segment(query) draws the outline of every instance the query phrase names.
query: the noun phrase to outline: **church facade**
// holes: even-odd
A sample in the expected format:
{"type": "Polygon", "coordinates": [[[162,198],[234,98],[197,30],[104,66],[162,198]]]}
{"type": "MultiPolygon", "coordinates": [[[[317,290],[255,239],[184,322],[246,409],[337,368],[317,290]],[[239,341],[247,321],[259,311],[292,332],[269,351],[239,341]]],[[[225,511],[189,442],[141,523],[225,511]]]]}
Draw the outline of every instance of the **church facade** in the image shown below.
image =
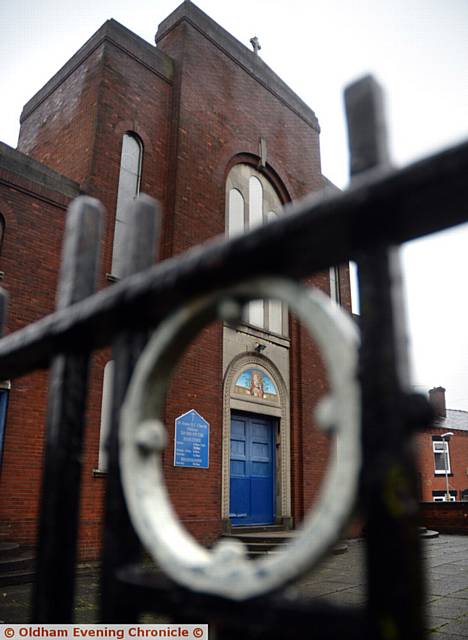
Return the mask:
{"type": "MultiPolygon", "coordinates": [[[[249,50],[188,0],[159,25],[155,47],[110,19],[24,107],[17,150],[0,145],[1,276],[11,298],[6,331],[11,332],[53,311],[66,207],[81,192],[97,198],[104,204],[106,215],[99,288],[109,287],[120,278],[122,247],[130,220],[127,206],[140,191],[160,200],[163,211],[160,260],[168,259],[219,235],[234,236],[283,215],[284,204],[333,186],[321,173],[318,121],[314,113],[261,59],[256,48],[249,50]]],[[[296,526],[314,501],[328,459],[328,440],[314,425],[314,409],[327,389],[327,377],[317,346],[283,302],[276,300],[257,300],[247,304],[240,326],[220,322],[205,328],[181,361],[166,402],[166,424],[169,436],[165,462],[166,482],[176,510],[184,525],[203,543],[210,543],[224,531],[243,526],[296,526]],[[197,430],[207,456],[183,452],[192,428],[197,430]]],[[[1,539],[34,544],[42,462],[48,372],[41,372],[3,383],[0,400],[2,422],[1,539]]],[[[94,354],[90,379],[91,391],[87,407],[82,482],[80,549],[82,558],[94,558],[98,552],[106,474],[106,432],[113,371],[109,350],[94,354]]],[[[351,303],[348,266],[335,266],[308,281],[350,312],[351,303]]]]}

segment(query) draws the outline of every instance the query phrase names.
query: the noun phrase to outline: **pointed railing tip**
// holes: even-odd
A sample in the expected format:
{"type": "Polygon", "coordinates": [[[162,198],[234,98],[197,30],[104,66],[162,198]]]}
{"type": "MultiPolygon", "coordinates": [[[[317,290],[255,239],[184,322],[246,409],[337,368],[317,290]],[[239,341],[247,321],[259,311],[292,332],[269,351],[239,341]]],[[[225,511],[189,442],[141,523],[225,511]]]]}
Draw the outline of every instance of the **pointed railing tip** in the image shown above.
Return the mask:
{"type": "Polygon", "coordinates": [[[128,228],[125,252],[122,263],[123,268],[122,273],[122,277],[124,277],[143,270],[151,266],[158,260],[161,226],[161,208],[159,202],[146,194],[142,193],[134,200],[131,206],[129,219],[133,222],[128,228]]]}
{"type": "Polygon", "coordinates": [[[100,257],[100,242],[102,235],[104,214],[105,210],[102,204],[96,199],[89,196],[80,196],[71,202],[67,210],[60,271],[56,299],[57,309],[63,309],[93,293],[95,289],[100,257]]]}
{"type": "Polygon", "coordinates": [[[374,76],[368,74],[357,80],[346,87],[344,93],[345,110],[346,114],[350,160],[350,174],[354,176],[367,170],[377,167],[384,167],[390,165],[390,159],[385,112],[384,90],[374,76]]]}
{"type": "Polygon", "coordinates": [[[101,233],[105,212],[105,208],[99,199],[86,195],[80,195],[70,202],[67,211],[67,225],[76,224],[76,223],[69,222],[70,217],[73,221],[77,217],[84,219],[80,222],[97,226],[99,233],[101,233]]]}

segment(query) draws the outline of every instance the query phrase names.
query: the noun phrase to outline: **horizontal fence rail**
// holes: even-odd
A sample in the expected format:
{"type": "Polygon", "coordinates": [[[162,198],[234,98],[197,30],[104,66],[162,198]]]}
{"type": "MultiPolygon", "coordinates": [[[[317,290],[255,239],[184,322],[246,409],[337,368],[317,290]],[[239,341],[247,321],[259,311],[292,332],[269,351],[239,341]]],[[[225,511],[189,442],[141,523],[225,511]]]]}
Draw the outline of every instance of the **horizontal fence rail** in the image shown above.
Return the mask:
{"type": "Polygon", "coordinates": [[[54,352],[68,352],[79,348],[83,341],[92,349],[107,346],[123,329],[140,330],[157,325],[161,319],[190,296],[201,295],[243,279],[249,279],[253,271],[259,275],[281,275],[302,278],[331,265],[355,259],[362,253],[379,246],[400,244],[468,221],[468,141],[401,170],[370,170],[355,179],[347,191],[331,196],[320,194],[310,196],[285,208],[285,215],[263,227],[229,240],[218,238],[124,280],[63,311],[59,311],[0,340],[0,379],[12,378],[37,368],[47,368],[54,352]]]}

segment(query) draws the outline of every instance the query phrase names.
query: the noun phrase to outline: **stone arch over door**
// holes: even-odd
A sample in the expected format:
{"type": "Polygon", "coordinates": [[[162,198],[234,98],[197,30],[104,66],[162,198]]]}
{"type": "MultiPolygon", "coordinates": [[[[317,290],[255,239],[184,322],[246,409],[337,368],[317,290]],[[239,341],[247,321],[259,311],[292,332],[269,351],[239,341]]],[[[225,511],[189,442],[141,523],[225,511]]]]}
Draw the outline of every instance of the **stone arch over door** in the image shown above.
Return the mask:
{"type": "Polygon", "coordinates": [[[222,518],[228,529],[230,525],[229,517],[230,509],[230,451],[231,429],[231,412],[235,410],[277,418],[279,426],[276,443],[276,520],[286,527],[291,528],[291,468],[290,445],[290,417],[289,392],[286,384],[278,369],[273,362],[261,354],[253,353],[245,353],[239,355],[232,360],[226,371],[223,387],[223,433],[222,472],[222,518]],[[270,378],[277,390],[277,399],[248,396],[236,392],[235,385],[240,376],[251,369],[262,371],[270,378]]]}

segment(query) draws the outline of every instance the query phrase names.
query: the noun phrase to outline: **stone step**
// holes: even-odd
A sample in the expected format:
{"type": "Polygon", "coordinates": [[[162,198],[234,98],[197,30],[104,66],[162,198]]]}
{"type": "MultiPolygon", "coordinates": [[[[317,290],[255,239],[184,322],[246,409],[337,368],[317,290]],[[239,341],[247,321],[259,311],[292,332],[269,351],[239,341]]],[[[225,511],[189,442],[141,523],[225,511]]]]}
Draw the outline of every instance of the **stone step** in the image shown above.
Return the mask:
{"type": "Polygon", "coordinates": [[[279,551],[272,549],[273,550],[261,551],[253,551],[249,550],[247,553],[248,558],[252,559],[252,560],[264,558],[266,556],[272,556],[279,555],[280,551],[279,551]]]}
{"type": "Polygon", "coordinates": [[[1,575],[7,572],[25,570],[32,570],[34,567],[35,558],[31,550],[25,549],[19,551],[13,556],[4,559],[0,559],[0,575],[1,575]]]}
{"type": "MultiPolygon", "coordinates": [[[[287,550],[287,544],[279,544],[273,545],[258,543],[249,543],[245,546],[247,546],[248,552],[249,557],[257,557],[263,554],[274,554],[280,553],[287,550]]],[[[348,551],[348,545],[345,543],[338,543],[332,548],[331,553],[333,555],[340,555],[348,551]]]]}
{"type": "Polygon", "coordinates": [[[2,542],[0,545],[0,585],[4,586],[23,583],[30,582],[34,579],[35,563],[34,549],[30,546],[23,546],[14,542],[2,542]]]}
{"type": "Polygon", "coordinates": [[[249,549],[256,550],[269,550],[277,548],[283,548],[287,546],[289,540],[280,540],[276,541],[257,539],[253,540],[249,540],[237,538],[236,539],[249,549]]]}
{"type": "Polygon", "coordinates": [[[280,524],[276,525],[257,525],[245,526],[233,527],[231,533],[225,535],[242,535],[246,533],[254,533],[265,532],[269,533],[282,532],[288,531],[280,524]]]}
{"type": "Polygon", "coordinates": [[[256,552],[262,553],[274,550],[278,552],[286,549],[287,545],[286,543],[273,543],[268,541],[266,542],[244,542],[249,552],[256,552]]]}
{"type": "Polygon", "coordinates": [[[32,570],[19,570],[17,571],[11,571],[3,573],[0,573],[0,586],[4,586],[34,582],[35,572],[32,570]]]}
{"type": "MultiPolygon", "coordinates": [[[[288,542],[292,541],[298,535],[297,531],[274,529],[269,528],[262,531],[254,530],[256,531],[240,532],[236,531],[231,534],[224,534],[223,538],[238,540],[247,546],[249,557],[258,557],[262,555],[284,551],[288,542]]],[[[335,555],[345,553],[348,549],[348,545],[342,542],[335,545],[331,553],[335,555]]]]}
{"type": "Polygon", "coordinates": [[[20,544],[13,542],[0,542],[0,559],[4,559],[10,557],[16,553],[20,548],[20,544]]]}

